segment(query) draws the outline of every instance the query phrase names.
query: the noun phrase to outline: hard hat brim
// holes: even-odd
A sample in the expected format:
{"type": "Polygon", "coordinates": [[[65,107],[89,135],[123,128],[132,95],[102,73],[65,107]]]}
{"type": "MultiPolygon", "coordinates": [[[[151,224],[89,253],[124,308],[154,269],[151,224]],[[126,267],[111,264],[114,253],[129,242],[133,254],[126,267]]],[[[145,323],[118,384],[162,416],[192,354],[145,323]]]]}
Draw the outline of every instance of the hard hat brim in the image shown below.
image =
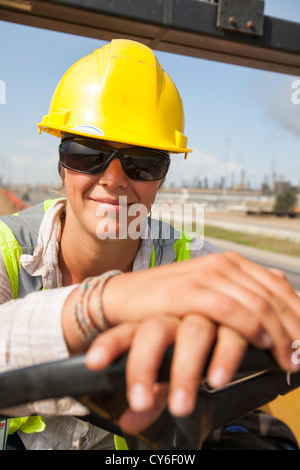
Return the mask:
{"type": "MultiPolygon", "coordinates": [[[[39,134],[43,131],[56,137],[61,138],[63,133],[67,133],[86,137],[91,138],[113,142],[115,141],[107,136],[94,135],[89,133],[83,132],[76,130],[68,129],[63,126],[46,126],[42,123],[37,123],[39,130],[39,134]]],[[[155,146],[147,145],[148,148],[153,148],[153,149],[165,151],[171,153],[178,154],[185,153],[183,154],[192,153],[193,149],[183,147],[181,148],[170,146],[158,146],[160,147],[155,146]]],[[[129,145],[145,147],[146,146],[141,144],[135,143],[133,144],[132,142],[123,140],[123,141],[118,140],[118,143],[129,145]]]]}

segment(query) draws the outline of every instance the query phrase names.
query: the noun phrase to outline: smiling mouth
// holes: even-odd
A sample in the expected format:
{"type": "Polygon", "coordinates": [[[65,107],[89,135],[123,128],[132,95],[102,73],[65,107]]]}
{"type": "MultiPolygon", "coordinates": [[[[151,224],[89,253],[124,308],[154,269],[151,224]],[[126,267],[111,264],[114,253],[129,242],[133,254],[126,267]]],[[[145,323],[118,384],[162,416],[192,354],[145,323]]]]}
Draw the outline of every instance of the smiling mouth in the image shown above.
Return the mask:
{"type": "Polygon", "coordinates": [[[101,199],[95,198],[91,198],[94,202],[103,208],[109,210],[118,210],[126,208],[130,206],[135,203],[129,202],[128,201],[126,196],[121,196],[120,198],[116,199],[107,199],[105,198],[101,199]]]}

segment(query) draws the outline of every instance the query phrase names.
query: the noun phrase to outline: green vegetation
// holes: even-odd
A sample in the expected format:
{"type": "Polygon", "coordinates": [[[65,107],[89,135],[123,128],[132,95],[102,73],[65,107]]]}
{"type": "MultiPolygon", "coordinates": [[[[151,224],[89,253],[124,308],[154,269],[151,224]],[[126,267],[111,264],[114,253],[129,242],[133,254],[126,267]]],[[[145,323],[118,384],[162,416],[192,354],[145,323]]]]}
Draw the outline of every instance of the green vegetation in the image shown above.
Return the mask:
{"type": "Polygon", "coordinates": [[[217,227],[205,225],[204,236],[221,239],[266,250],[279,253],[300,257],[300,244],[287,240],[277,239],[269,237],[229,230],[217,227]]]}
{"type": "MultiPolygon", "coordinates": [[[[296,243],[289,240],[275,238],[254,234],[230,230],[215,226],[212,226],[205,224],[204,229],[204,236],[207,237],[229,241],[235,243],[269,251],[288,255],[296,257],[300,257],[300,243],[296,243]]],[[[188,225],[183,228],[187,232],[198,232],[195,224],[188,225]]],[[[173,218],[171,216],[170,223],[176,228],[173,218]]]]}
{"type": "Polygon", "coordinates": [[[277,194],[275,204],[273,210],[276,211],[285,213],[288,212],[293,212],[297,202],[297,197],[295,193],[290,190],[277,194]]]}

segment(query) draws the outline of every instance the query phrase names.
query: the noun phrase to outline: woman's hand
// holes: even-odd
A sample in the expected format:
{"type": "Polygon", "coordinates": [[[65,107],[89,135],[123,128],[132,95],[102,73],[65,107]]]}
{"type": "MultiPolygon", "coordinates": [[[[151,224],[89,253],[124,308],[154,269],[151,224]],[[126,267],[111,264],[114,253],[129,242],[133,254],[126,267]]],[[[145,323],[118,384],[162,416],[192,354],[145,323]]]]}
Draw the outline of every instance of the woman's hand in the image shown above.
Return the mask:
{"type": "Polygon", "coordinates": [[[291,344],[296,339],[300,339],[300,299],[292,288],[282,276],[248,260],[236,253],[228,252],[221,254],[214,254],[184,262],[118,276],[109,281],[103,293],[103,305],[106,318],[112,326],[129,321],[140,321],[144,319],[164,315],[181,319],[192,314],[229,328],[258,348],[270,348],[279,365],[286,370],[294,369],[291,360],[291,344]]]}
{"type": "MultiPolygon", "coordinates": [[[[250,261],[235,253],[228,252],[221,254],[214,254],[192,260],[137,272],[122,274],[109,280],[103,291],[102,303],[105,316],[111,328],[100,335],[93,343],[87,355],[87,367],[100,369],[109,365],[122,353],[129,351],[126,375],[129,409],[123,416],[121,422],[126,429],[130,426],[142,427],[160,412],[164,402],[163,397],[167,396],[168,406],[174,415],[183,416],[191,412],[195,403],[196,392],[212,345],[216,343],[208,369],[208,380],[212,386],[223,386],[237,369],[249,342],[256,347],[270,349],[278,363],[285,370],[296,369],[291,361],[293,340],[300,338],[300,299],[283,276],[250,261]],[[167,390],[156,384],[156,377],[164,352],[170,344],[175,344],[170,383],[167,390]]],[[[80,345],[77,337],[69,351],[78,352],[80,345]]],[[[91,296],[90,311],[93,318],[93,309],[99,300],[91,296]]],[[[69,321],[64,330],[66,335],[72,328],[69,321]]],[[[72,295],[68,304],[72,306],[72,295]]]]}
{"type": "Polygon", "coordinates": [[[198,388],[204,373],[213,344],[216,344],[207,375],[210,385],[215,386],[228,381],[237,369],[247,346],[247,342],[236,333],[225,327],[217,328],[215,324],[206,318],[198,315],[189,315],[182,319],[166,315],[149,318],[140,322],[123,323],[99,335],[90,348],[86,356],[86,363],[89,368],[97,370],[107,367],[120,355],[129,351],[126,369],[127,395],[129,406],[121,418],[119,424],[125,432],[130,433],[136,432],[147,427],[156,420],[167,404],[171,413],[175,416],[180,417],[190,414],[195,406],[198,388]],[[166,348],[174,343],[174,352],[170,374],[170,384],[157,384],[157,377],[166,348]]]}

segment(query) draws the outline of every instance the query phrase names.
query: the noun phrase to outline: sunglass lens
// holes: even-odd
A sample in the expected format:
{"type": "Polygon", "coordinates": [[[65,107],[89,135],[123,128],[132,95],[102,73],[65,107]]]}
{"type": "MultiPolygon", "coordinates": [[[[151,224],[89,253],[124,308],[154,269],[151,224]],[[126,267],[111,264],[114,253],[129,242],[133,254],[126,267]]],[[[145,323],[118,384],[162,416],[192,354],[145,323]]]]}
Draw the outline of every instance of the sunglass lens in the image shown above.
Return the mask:
{"type": "Polygon", "coordinates": [[[145,154],[141,153],[141,150],[133,151],[131,148],[130,153],[123,153],[126,164],[126,171],[129,177],[135,180],[150,181],[159,180],[165,177],[168,171],[169,165],[169,157],[166,155],[153,152],[149,153],[145,152],[145,154]]]}
{"type": "Polygon", "coordinates": [[[66,167],[75,171],[91,174],[100,174],[105,164],[111,153],[111,152],[103,150],[97,149],[93,149],[80,144],[76,142],[68,142],[62,143],[60,153],[61,163],[66,167]]]}

